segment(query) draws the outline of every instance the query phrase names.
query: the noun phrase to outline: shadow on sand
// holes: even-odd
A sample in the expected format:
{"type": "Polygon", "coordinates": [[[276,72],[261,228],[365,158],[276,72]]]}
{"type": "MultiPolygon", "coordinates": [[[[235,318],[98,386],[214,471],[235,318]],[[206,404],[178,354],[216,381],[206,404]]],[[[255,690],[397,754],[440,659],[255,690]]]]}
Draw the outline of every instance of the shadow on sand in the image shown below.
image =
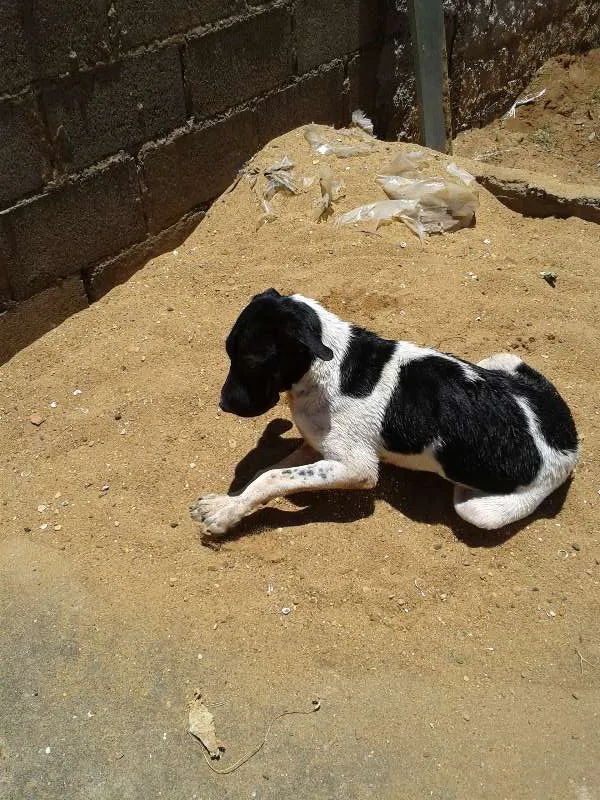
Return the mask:
{"type": "MultiPolygon", "coordinates": [[[[380,498],[414,522],[446,525],[455,536],[470,547],[495,547],[513,536],[536,518],[554,518],[561,509],[568,491],[570,480],[545,500],[533,515],[498,532],[482,530],[470,525],[457,516],[452,505],[452,484],[431,473],[409,471],[382,464],[378,485],[371,490],[299,493],[287,498],[299,508],[296,512],[272,507],[263,507],[247,517],[231,532],[222,537],[205,537],[206,545],[233,540],[249,535],[257,534],[269,528],[301,526],[312,522],[347,523],[371,516],[375,509],[375,501],[380,498]]],[[[296,438],[284,438],[283,434],[292,429],[292,422],[278,418],[269,423],[254,448],[245,455],[236,466],[233,480],[228,493],[239,493],[258,471],[275,464],[299,446],[303,440],[296,438]]]]}

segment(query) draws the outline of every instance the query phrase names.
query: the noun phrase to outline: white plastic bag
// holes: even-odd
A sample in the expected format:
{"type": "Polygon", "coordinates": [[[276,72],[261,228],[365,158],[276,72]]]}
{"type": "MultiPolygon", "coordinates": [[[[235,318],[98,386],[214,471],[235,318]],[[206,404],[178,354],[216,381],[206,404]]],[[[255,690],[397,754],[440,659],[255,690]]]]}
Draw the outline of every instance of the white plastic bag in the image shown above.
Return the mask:
{"type": "Polygon", "coordinates": [[[317,221],[329,212],[332,207],[332,204],[345,194],[345,185],[343,180],[336,180],[330,167],[326,164],[321,164],[319,171],[319,178],[321,193],[321,197],[316,206],[312,217],[317,221]]]}
{"type": "MultiPolygon", "coordinates": [[[[426,234],[438,233],[470,226],[473,222],[478,204],[477,192],[466,181],[468,174],[451,164],[455,169],[448,172],[460,179],[460,183],[441,177],[423,178],[408,177],[402,174],[377,175],[376,181],[381,185],[389,199],[368,204],[343,214],[338,220],[339,224],[347,224],[359,222],[368,222],[376,229],[382,224],[397,219],[403,222],[422,240],[426,234]]],[[[402,159],[395,158],[392,164],[399,171],[415,174],[413,164],[422,159],[402,159]]]]}

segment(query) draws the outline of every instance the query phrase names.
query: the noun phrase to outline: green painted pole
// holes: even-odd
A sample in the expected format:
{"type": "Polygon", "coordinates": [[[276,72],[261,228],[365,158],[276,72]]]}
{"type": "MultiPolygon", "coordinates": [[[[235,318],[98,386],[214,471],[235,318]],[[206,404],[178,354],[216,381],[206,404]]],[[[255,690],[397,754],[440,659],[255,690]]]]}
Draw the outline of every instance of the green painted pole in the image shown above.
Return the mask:
{"type": "Polygon", "coordinates": [[[422,140],[425,146],[442,152],[451,152],[451,125],[446,54],[444,20],[442,0],[409,0],[409,13],[414,65],[416,78],[422,140]]]}

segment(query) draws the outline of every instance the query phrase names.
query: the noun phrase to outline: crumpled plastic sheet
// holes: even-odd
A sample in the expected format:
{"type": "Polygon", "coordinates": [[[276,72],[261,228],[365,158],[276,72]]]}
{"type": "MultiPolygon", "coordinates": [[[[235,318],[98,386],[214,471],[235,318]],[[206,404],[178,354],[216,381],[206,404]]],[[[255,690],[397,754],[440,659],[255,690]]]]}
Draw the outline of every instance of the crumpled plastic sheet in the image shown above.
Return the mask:
{"type": "Polygon", "coordinates": [[[311,124],[304,127],[304,134],[305,138],[315,153],[322,156],[334,155],[340,158],[345,158],[368,155],[374,152],[375,144],[372,136],[364,128],[359,125],[349,129],[340,129],[333,132],[337,138],[346,141],[327,141],[318,126],[311,124]]]}
{"type": "MultiPolygon", "coordinates": [[[[448,173],[458,181],[442,177],[408,177],[404,174],[383,174],[376,177],[389,199],[364,205],[345,213],[338,218],[338,224],[366,223],[375,230],[382,224],[389,223],[396,219],[401,221],[422,240],[428,234],[443,232],[471,226],[478,206],[477,192],[473,187],[474,177],[454,164],[447,166],[448,173]]],[[[414,176],[414,163],[418,160],[407,153],[403,165],[396,157],[396,172],[404,172],[414,176]]]]}
{"type": "Polygon", "coordinates": [[[374,131],[374,127],[372,122],[365,114],[362,110],[358,109],[352,113],[352,125],[365,131],[369,136],[373,136],[374,131]]]}
{"type": "Polygon", "coordinates": [[[255,180],[254,179],[253,187],[261,205],[263,213],[258,223],[258,227],[267,222],[274,220],[277,216],[272,207],[270,201],[278,191],[284,191],[296,195],[301,192],[296,182],[292,171],[295,164],[286,154],[283,158],[264,171],[264,177],[268,180],[261,194],[259,191],[255,180]]]}
{"type": "Polygon", "coordinates": [[[327,214],[332,209],[332,204],[345,194],[345,185],[343,180],[336,180],[332,170],[327,164],[321,164],[319,171],[319,179],[321,191],[321,197],[316,206],[312,217],[317,221],[327,214]]]}

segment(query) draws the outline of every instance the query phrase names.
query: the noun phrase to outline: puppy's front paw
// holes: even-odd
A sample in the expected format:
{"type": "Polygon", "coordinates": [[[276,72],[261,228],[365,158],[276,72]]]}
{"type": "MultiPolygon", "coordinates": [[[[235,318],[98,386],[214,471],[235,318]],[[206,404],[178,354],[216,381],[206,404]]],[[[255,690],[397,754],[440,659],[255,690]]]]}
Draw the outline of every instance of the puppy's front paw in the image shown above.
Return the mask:
{"type": "Polygon", "coordinates": [[[242,519],[243,513],[239,506],[239,502],[237,498],[224,495],[209,494],[202,497],[191,506],[191,515],[194,520],[204,524],[207,532],[213,534],[223,534],[242,519]]]}

